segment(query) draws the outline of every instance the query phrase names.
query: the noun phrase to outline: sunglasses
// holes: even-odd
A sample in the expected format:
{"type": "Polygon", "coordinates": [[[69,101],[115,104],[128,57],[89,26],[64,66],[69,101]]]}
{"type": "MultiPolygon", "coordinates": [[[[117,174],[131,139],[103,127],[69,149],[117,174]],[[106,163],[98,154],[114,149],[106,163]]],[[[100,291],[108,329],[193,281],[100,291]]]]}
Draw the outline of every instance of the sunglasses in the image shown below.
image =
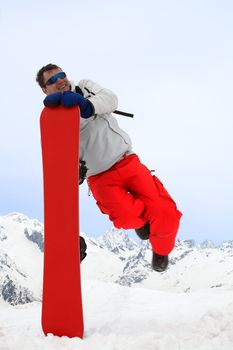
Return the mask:
{"type": "Polygon", "coordinates": [[[57,79],[62,79],[66,78],[66,76],[65,72],[60,72],[56,74],[49,79],[45,84],[47,87],[47,85],[51,85],[55,83],[56,83],[57,79]]]}

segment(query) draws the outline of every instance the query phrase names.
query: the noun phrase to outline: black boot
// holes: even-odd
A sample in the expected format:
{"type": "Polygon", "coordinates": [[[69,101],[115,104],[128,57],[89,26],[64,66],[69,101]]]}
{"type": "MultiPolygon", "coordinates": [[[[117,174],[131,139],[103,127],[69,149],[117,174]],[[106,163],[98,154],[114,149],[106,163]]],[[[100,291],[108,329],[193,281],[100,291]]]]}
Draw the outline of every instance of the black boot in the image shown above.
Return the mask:
{"type": "Polygon", "coordinates": [[[87,251],[87,246],[85,240],[82,236],[79,237],[80,249],[80,262],[87,256],[86,249],[87,251]]]}
{"type": "Polygon", "coordinates": [[[149,238],[150,231],[150,227],[149,223],[146,223],[144,226],[138,229],[135,229],[135,231],[139,237],[140,239],[144,240],[148,240],[149,238]]]}
{"type": "Polygon", "coordinates": [[[152,263],[152,267],[154,270],[158,272],[162,272],[166,270],[168,265],[168,255],[164,256],[162,256],[154,252],[153,251],[152,263]]]}

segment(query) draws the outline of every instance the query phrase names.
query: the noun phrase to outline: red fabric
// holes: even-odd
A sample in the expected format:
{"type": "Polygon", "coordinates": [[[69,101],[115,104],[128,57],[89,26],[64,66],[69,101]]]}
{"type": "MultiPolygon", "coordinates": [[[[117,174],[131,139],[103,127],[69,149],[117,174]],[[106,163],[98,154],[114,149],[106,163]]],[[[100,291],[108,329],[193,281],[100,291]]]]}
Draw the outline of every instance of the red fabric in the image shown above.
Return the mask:
{"type": "Polygon", "coordinates": [[[117,163],[107,171],[88,178],[88,182],[93,195],[102,213],[107,214],[116,228],[133,229],[142,227],[146,222],[150,222],[150,240],[153,251],[161,255],[168,255],[174,247],[176,234],[177,234],[180,219],[182,215],[177,209],[175,203],[156,176],[152,176],[150,171],[140,161],[137,155],[133,154],[126,157],[117,163]]]}

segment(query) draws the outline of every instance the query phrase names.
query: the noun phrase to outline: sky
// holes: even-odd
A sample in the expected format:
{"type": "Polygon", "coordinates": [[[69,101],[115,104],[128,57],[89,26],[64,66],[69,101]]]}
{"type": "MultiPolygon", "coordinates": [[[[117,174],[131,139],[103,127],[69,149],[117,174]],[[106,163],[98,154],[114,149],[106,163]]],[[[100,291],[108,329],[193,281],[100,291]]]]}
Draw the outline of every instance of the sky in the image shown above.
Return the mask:
{"type": "MultiPolygon", "coordinates": [[[[136,152],[147,166],[155,172],[175,200],[183,214],[178,238],[200,241],[208,239],[218,243],[232,238],[233,187],[232,140],[233,112],[232,102],[233,82],[233,1],[189,0],[168,0],[164,1],[152,0],[85,1],[71,0],[66,2],[58,0],[32,2],[11,0],[0,3],[1,84],[0,91],[1,100],[0,149],[0,216],[15,211],[43,221],[43,181],[39,121],[44,95],[34,80],[37,72],[46,63],[55,63],[62,67],[70,79],[78,83],[82,78],[90,79],[115,92],[119,100],[118,109],[134,113],[134,119],[117,116],[120,126],[130,134],[136,152]]],[[[87,185],[80,186],[80,229],[93,237],[102,234],[112,226],[107,217],[100,214],[94,200],[88,193],[87,185]]]]}

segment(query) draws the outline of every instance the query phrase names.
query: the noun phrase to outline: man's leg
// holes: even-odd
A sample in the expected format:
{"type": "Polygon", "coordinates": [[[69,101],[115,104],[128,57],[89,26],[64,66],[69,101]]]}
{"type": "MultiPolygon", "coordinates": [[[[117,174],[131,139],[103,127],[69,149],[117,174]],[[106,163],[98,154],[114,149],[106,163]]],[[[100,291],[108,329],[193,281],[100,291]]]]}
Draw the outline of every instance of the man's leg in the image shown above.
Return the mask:
{"type": "Polygon", "coordinates": [[[148,228],[147,223],[149,223],[150,233],[150,240],[154,254],[156,254],[156,261],[158,261],[157,257],[163,257],[168,255],[174,247],[176,234],[178,230],[180,218],[182,215],[177,209],[175,203],[163,186],[159,179],[151,175],[151,172],[142,164],[136,155],[132,155],[121,161],[116,164],[110,170],[96,176],[92,176],[88,180],[91,190],[102,212],[109,215],[110,221],[111,219],[116,227],[125,229],[134,228],[138,229],[144,226],[148,228]]]}
{"type": "Polygon", "coordinates": [[[117,172],[115,168],[98,175],[89,177],[88,182],[92,193],[101,212],[108,215],[110,220],[112,221],[115,227],[119,228],[130,229],[135,228],[139,228],[145,225],[146,221],[141,214],[144,212],[144,203],[139,199],[135,199],[133,195],[129,192],[124,184],[124,180],[123,176],[119,176],[118,170],[117,172]]]}
{"type": "MultiPolygon", "coordinates": [[[[145,209],[144,207],[143,218],[149,223],[150,231],[150,240],[153,251],[156,255],[156,259],[152,259],[155,261],[159,261],[161,256],[166,256],[171,252],[174,247],[180,219],[182,215],[177,209],[176,204],[157,177],[151,175],[151,172],[139,161],[138,157],[134,157],[130,163],[127,170],[128,177],[125,181],[133,197],[140,200],[144,203],[145,209]]],[[[120,172],[125,170],[123,169],[119,169],[120,172]]]]}

